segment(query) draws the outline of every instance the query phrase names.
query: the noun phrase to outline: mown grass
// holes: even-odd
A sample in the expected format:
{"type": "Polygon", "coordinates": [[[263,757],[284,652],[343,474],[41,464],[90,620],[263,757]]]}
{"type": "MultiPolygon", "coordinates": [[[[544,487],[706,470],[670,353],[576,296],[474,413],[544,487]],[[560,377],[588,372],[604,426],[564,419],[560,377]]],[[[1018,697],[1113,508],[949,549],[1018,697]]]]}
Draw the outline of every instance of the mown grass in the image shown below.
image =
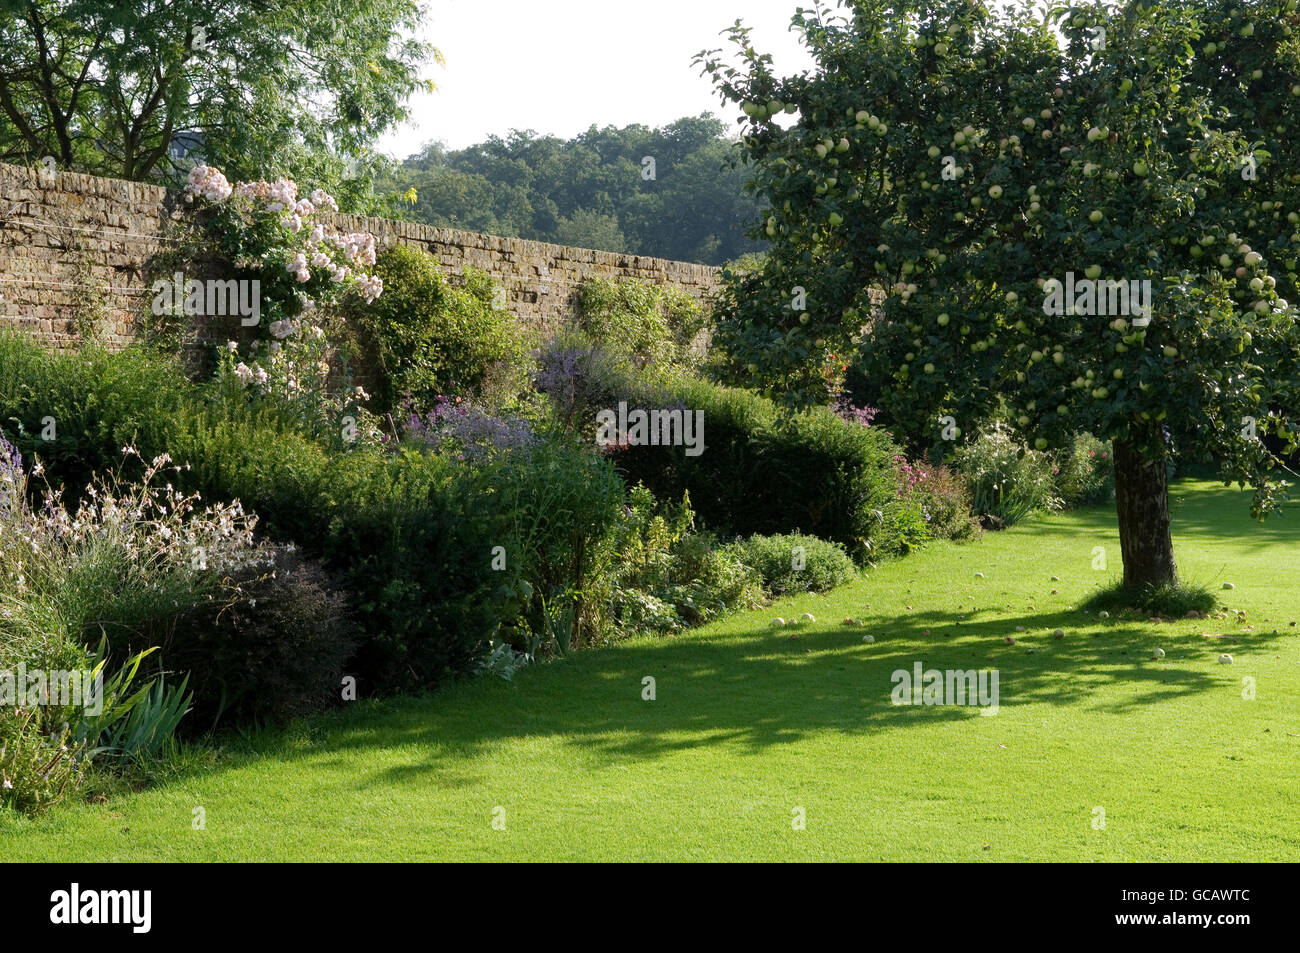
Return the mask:
{"type": "Polygon", "coordinates": [[[370,702],[252,739],[145,791],[62,807],[36,819],[0,816],[0,857],[13,860],[877,860],[1246,861],[1300,860],[1300,547],[1295,514],[1261,526],[1248,519],[1246,494],[1202,481],[1182,481],[1173,489],[1177,552],[1185,580],[1211,588],[1232,611],[1220,618],[1154,623],[1143,617],[1086,615],[1077,608],[1121,568],[1113,513],[1105,508],[1036,518],[975,544],[934,546],[828,595],[796,598],[676,637],[639,639],[524,671],[510,684],[495,679],[463,683],[429,698],[370,702]],[[927,668],[998,668],[1001,708],[990,718],[970,708],[893,706],[891,674],[920,660],[927,668]],[[770,628],[771,617],[817,615],[799,630],[770,628]],[[1092,570],[1095,546],[1106,546],[1108,572],[1092,570]],[[645,677],[655,678],[656,700],[642,700],[645,677]],[[192,829],[197,807],[205,809],[206,830],[192,829]],[[802,807],[806,829],[791,823],[802,807]]]}

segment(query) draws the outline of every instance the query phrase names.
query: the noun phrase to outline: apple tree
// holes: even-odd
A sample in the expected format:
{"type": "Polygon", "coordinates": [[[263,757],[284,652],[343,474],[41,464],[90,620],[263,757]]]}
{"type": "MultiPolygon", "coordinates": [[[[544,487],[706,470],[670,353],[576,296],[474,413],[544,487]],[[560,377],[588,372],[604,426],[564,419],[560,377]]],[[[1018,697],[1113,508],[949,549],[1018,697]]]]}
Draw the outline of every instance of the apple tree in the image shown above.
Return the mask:
{"type": "Polygon", "coordinates": [[[778,79],[740,22],[730,31],[739,57],[708,50],[698,59],[724,98],[740,105],[753,188],[771,209],[757,230],[773,244],[764,264],[728,284],[717,341],[735,378],[795,404],[825,402],[854,362],[879,391],[874,399],[905,433],[936,443],[963,434],[1004,402],[1021,437],[1041,449],[1059,446],[1083,429],[1114,441],[1116,492],[1125,588],[1178,583],[1170,529],[1165,462],[1169,454],[1218,462],[1224,477],[1256,488],[1252,512],[1260,518],[1286,499],[1279,461],[1260,438],[1268,434],[1295,449],[1300,367],[1297,272],[1300,249],[1300,26],[1296,0],[1154,0],[1080,4],[1043,11],[963,0],[855,0],[847,11],[801,10],[794,18],[818,66],[806,74],[778,79]]]}

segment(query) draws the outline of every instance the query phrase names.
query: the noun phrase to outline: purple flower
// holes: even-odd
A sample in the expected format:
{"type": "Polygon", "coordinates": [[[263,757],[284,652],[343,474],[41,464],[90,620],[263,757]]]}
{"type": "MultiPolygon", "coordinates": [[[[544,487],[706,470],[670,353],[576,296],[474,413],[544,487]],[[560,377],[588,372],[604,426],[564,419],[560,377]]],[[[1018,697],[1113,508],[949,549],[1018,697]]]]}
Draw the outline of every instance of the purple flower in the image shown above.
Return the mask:
{"type": "Polygon", "coordinates": [[[22,470],[22,457],[17,448],[6,439],[0,431],[0,474],[7,473],[16,476],[21,476],[22,470]]]}
{"type": "Polygon", "coordinates": [[[854,406],[847,397],[841,397],[832,407],[833,412],[848,422],[855,422],[865,427],[870,427],[876,416],[880,413],[880,409],[864,406],[854,406]]]}
{"type": "Polygon", "coordinates": [[[534,382],[538,390],[553,397],[572,402],[580,384],[590,377],[592,351],[580,348],[552,348],[533,352],[539,365],[534,382]]]}
{"type": "Polygon", "coordinates": [[[498,417],[462,398],[439,395],[433,409],[423,416],[415,412],[409,398],[401,404],[406,413],[405,430],[407,439],[425,443],[431,450],[438,450],[449,443],[458,450],[458,459],[481,460],[494,451],[510,451],[528,448],[536,443],[536,437],[529,422],[519,417],[498,417]]]}

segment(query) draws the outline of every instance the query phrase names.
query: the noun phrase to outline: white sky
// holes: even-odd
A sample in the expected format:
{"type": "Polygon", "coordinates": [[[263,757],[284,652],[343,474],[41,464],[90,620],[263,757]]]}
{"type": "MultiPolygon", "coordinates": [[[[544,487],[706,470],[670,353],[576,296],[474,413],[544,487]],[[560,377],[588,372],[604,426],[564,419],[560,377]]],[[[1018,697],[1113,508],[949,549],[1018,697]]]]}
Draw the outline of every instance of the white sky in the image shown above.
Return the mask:
{"type": "Polygon", "coordinates": [[[752,27],[756,49],[772,54],[777,75],[792,75],[812,65],[788,24],[797,7],[813,5],[811,0],[426,0],[429,10],[421,37],[441,49],[447,66],[430,65],[426,75],[438,85],[438,91],[413,97],[411,122],[380,140],[379,149],[400,159],[418,151],[425,142],[439,139],[455,150],[517,128],[568,138],[595,124],[623,126],[634,123],[655,127],[709,110],[733,127],[738,112],[723,114],[721,102],[691,60],[701,49],[730,48],[719,34],[739,18],[752,27]]]}

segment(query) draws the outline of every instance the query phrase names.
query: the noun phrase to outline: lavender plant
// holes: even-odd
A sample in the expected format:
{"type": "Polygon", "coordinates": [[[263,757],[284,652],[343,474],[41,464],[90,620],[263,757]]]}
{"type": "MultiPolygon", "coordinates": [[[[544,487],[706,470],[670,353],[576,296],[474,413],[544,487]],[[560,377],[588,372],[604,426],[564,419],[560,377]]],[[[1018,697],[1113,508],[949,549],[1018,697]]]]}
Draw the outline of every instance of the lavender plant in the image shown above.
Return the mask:
{"type": "Polygon", "coordinates": [[[424,415],[417,414],[409,399],[403,403],[406,438],[424,445],[435,452],[453,452],[462,460],[481,462],[494,452],[522,450],[534,446],[538,439],[531,424],[525,419],[517,416],[493,414],[482,406],[466,398],[438,395],[433,409],[424,415]]]}

